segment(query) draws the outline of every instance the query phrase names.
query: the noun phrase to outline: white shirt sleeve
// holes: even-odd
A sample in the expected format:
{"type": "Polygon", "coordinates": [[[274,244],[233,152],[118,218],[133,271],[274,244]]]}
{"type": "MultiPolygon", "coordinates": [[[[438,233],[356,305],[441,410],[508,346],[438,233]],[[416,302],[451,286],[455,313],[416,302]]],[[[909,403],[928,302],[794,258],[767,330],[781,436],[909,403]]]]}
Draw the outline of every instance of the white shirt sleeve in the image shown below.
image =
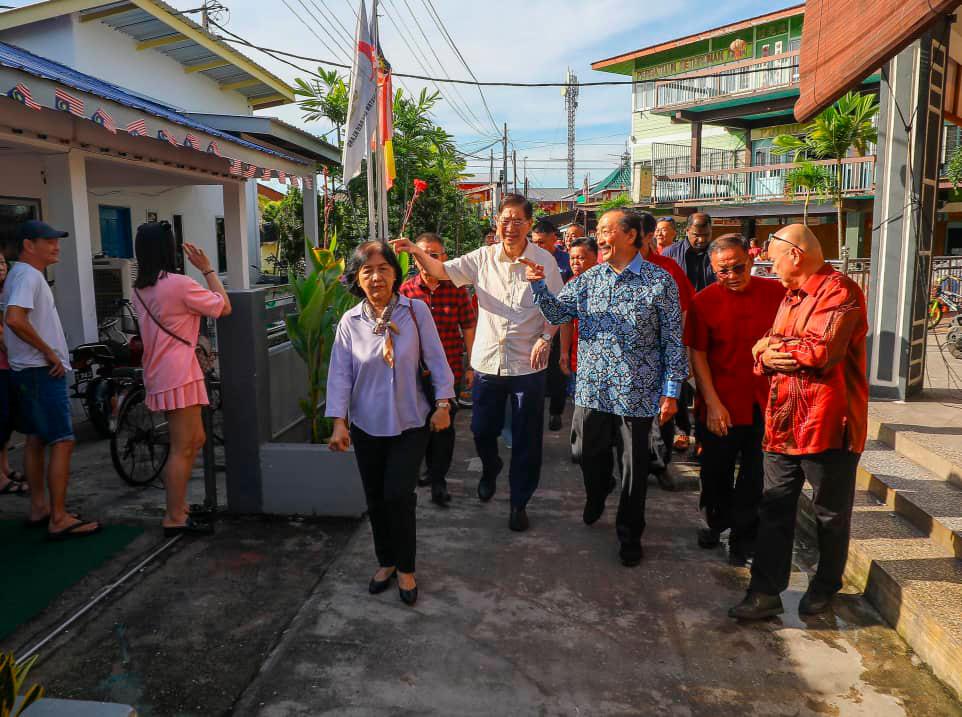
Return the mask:
{"type": "Polygon", "coordinates": [[[564,282],[562,278],[556,261],[551,256],[551,261],[545,263],[545,283],[552,294],[556,296],[564,286],[564,282]]]}
{"type": "Polygon", "coordinates": [[[7,298],[6,303],[7,307],[12,306],[16,306],[28,310],[33,310],[36,306],[37,297],[39,285],[38,280],[43,282],[43,275],[38,272],[21,273],[15,280],[7,293],[7,298]]]}
{"type": "Polygon", "coordinates": [[[454,285],[460,287],[471,284],[476,284],[483,255],[486,247],[481,248],[459,257],[444,262],[445,269],[449,277],[454,285]]]}

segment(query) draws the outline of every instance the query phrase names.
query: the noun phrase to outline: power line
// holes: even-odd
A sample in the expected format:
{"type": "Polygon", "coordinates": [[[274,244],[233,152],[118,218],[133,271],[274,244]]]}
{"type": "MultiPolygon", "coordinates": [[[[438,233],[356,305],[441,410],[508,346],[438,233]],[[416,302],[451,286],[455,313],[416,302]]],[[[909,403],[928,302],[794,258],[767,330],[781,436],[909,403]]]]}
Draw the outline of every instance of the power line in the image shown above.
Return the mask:
{"type": "MultiPolygon", "coordinates": [[[[304,20],[287,0],[281,0],[288,9],[297,19],[300,23],[308,29],[322,45],[324,45],[330,49],[329,43],[325,42],[309,23],[304,20]]],[[[322,28],[328,36],[333,44],[333,47],[343,55],[347,57],[343,50],[326,29],[321,25],[322,28]]],[[[211,22],[218,27],[221,26],[211,22]]]]}
{"type": "MultiPolygon", "coordinates": [[[[560,82],[514,82],[482,81],[442,78],[391,71],[394,76],[433,82],[457,84],[484,87],[507,87],[530,88],[568,87],[570,83],[560,82]]],[[[275,54],[329,66],[350,69],[352,65],[315,57],[302,55],[255,44],[236,37],[234,39],[223,37],[218,39],[238,44],[269,54],[275,54]]],[[[680,78],[660,78],[665,80],[676,79],[684,80],[749,75],[773,71],[768,68],[748,68],[748,69],[714,73],[695,74],[680,78]]],[[[578,87],[618,86],[631,86],[639,83],[633,80],[614,81],[605,81],[577,82],[578,87]]],[[[303,68],[298,68],[305,72],[312,72],[303,68]]],[[[643,82],[655,82],[655,80],[647,80],[643,82]]]]}

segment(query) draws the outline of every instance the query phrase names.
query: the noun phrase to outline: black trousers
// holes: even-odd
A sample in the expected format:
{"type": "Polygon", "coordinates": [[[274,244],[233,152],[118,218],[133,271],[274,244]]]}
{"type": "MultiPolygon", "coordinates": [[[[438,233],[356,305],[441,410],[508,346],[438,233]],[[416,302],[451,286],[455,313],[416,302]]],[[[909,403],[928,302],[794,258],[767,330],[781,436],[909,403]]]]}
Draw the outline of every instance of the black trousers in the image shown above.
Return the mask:
{"type": "Polygon", "coordinates": [[[678,400],[678,410],[674,418],[674,424],[681,433],[688,435],[691,433],[692,425],[690,415],[690,407],[694,398],[694,390],[688,382],[684,381],[681,388],[681,394],[678,400]]]}
{"type": "Polygon", "coordinates": [[[552,341],[547,368],[547,383],[546,390],[549,401],[549,415],[561,415],[564,411],[568,389],[568,377],[561,371],[560,364],[561,348],[559,331],[552,341]]]}
{"type": "Polygon", "coordinates": [[[816,454],[797,456],[766,452],[764,456],[764,490],[759,512],[759,528],[750,586],[751,590],[773,595],[787,589],[791,570],[797,504],[805,479],[813,485],[819,554],[819,563],[811,585],[819,592],[833,594],[842,587],[842,577],[847,559],[857,466],[861,455],[844,450],[831,450],[816,454]]]}
{"type": "Polygon", "coordinates": [[[727,436],[717,436],[699,421],[696,432],[702,447],[700,462],[701,496],[699,505],[704,511],[708,527],[718,532],[731,529],[729,545],[732,550],[746,552],[753,550],[758,530],[758,508],[763,493],[764,481],[762,442],[764,435],[764,421],[760,408],[755,406],[752,425],[730,427],[727,436]]]}
{"type": "Polygon", "coordinates": [[[616,530],[619,541],[624,545],[633,548],[639,546],[645,526],[645,511],[649,458],[649,435],[653,418],[626,417],[576,405],[572,420],[572,458],[581,466],[587,501],[604,501],[612,479],[616,457],[622,481],[622,487],[616,521],[616,530]]]}
{"type": "Polygon", "coordinates": [[[428,424],[428,437],[425,455],[425,461],[427,473],[434,488],[446,488],[446,476],[452,463],[456,436],[455,429],[455,420],[458,409],[457,400],[451,400],[450,414],[452,423],[448,429],[438,432],[431,432],[428,424]]]}
{"type": "Polygon", "coordinates": [[[396,567],[401,572],[410,573],[415,571],[417,482],[418,472],[423,459],[428,438],[428,430],[423,427],[408,430],[397,436],[375,438],[352,424],[351,435],[366,497],[376,556],[381,567],[396,567]]]}

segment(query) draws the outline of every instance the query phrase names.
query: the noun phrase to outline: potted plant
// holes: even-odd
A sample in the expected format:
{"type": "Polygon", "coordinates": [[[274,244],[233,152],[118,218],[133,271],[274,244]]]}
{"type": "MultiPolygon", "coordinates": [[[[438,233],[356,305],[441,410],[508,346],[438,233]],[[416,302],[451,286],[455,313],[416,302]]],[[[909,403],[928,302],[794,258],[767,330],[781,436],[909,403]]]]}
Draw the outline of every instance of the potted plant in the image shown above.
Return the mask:
{"type": "Polygon", "coordinates": [[[28,674],[37,659],[37,654],[19,665],[12,653],[0,654],[0,717],[18,717],[32,704],[42,698],[45,690],[39,684],[33,684],[23,697],[19,697],[21,689],[24,685],[28,674]]]}

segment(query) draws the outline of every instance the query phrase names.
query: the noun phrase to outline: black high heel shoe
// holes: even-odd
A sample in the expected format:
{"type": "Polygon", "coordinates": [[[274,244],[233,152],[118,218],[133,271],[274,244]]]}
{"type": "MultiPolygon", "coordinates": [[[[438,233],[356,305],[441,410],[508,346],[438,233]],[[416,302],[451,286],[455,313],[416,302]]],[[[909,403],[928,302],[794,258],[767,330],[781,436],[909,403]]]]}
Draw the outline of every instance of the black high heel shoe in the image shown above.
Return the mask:
{"type": "Polygon", "coordinates": [[[373,595],[381,593],[388,589],[392,580],[396,578],[397,570],[395,569],[386,579],[379,581],[372,577],[372,578],[369,584],[369,593],[373,595]]]}
{"type": "Polygon", "coordinates": [[[412,590],[406,590],[401,588],[399,583],[398,587],[400,599],[404,603],[409,606],[414,606],[418,598],[418,588],[416,584],[412,590]]]}

